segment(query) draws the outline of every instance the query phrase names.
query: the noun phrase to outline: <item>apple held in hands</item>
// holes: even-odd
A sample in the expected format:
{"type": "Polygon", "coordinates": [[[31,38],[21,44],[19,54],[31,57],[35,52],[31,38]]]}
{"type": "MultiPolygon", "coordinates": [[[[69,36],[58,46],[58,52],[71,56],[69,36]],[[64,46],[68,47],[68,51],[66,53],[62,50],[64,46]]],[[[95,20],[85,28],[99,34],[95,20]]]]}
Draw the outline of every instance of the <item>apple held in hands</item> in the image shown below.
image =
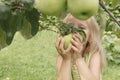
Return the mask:
{"type": "Polygon", "coordinates": [[[39,11],[46,15],[54,16],[58,16],[62,14],[65,10],[67,6],[67,0],[35,0],[35,8],[39,10],[37,11],[39,11]]]}
{"type": "Polygon", "coordinates": [[[63,38],[64,42],[64,49],[67,49],[69,46],[71,42],[72,38],[72,34],[67,34],[69,35],[65,35],[63,38]]]}
{"type": "Polygon", "coordinates": [[[68,0],[68,11],[75,17],[79,19],[84,20],[89,18],[94,15],[95,15],[96,11],[97,12],[99,5],[99,0],[68,0]]]}

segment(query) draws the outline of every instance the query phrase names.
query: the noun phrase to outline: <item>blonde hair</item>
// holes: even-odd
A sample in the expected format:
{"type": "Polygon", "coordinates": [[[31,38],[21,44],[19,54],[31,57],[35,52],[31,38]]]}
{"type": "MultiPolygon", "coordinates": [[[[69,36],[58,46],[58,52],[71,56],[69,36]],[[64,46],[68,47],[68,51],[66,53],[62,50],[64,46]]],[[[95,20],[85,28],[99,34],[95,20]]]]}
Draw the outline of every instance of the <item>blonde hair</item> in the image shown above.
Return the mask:
{"type": "MultiPolygon", "coordinates": [[[[101,68],[105,68],[106,66],[106,60],[103,48],[101,39],[100,38],[100,29],[97,23],[97,22],[94,17],[92,17],[85,21],[85,22],[87,25],[89,29],[90,33],[89,37],[90,36],[89,42],[88,40],[88,45],[86,49],[87,49],[85,52],[85,53],[88,52],[91,54],[94,54],[95,52],[99,52],[101,56],[101,68]]],[[[64,22],[67,23],[72,22],[72,20],[74,17],[70,14],[69,14],[65,17],[64,22]]]]}

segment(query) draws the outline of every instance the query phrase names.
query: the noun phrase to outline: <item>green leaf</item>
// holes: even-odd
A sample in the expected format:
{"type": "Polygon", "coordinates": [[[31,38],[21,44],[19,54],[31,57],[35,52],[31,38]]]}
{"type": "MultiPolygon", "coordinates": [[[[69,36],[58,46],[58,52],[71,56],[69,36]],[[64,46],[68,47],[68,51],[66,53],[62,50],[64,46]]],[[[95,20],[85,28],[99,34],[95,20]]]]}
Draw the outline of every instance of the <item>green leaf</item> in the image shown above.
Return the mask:
{"type": "Polygon", "coordinates": [[[116,52],[119,52],[120,54],[120,39],[116,39],[114,42],[114,46],[113,50],[116,52]]]}
{"type": "Polygon", "coordinates": [[[120,0],[111,0],[112,2],[112,6],[115,7],[118,5],[120,5],[120,0]]]}
{"type": "Polygon", "coordinates": [[[0,2],[0,19],[3,20],[7,19],[10,13],[10,8],[9,7],[4,4],[6,3],[0,2]]]}
{"type": "Polygon", "coordinates": [[[7,46],[6,41],[6,34],[1,27],[0,25],[0,50],[5,47],[7,46]]]}
{"type": "Polygon", "coordinates": [[[60,25],[58,27],[60,34],[63,36],[70,34],[72,31],[72,25],[70,24],[68,24],[60,22],[60,25]]]}
{"type": "MultiPolygon", "coordinates": [[[[111,1],[112,0],[103,0],[106,4],[109,4],[111,1]]],[[[102,0],[101,0],[101,1],[102,1],[102,0]]]]}
{"type": "Polygon", "coordinates": [[[26,10],[29,11],[33,9],[34,0],[21,0],[22,4],[23,3],[26,10]]]}
{"type": "Polygon", "coordinates": [[[117,64],[120,64],[120,59],[116,59],[113,61],[117,64]]]}
{"type": "Polygon", "coordinates": [[[116,28],[115,30],[114,28],[114,32],[117,37],[120,38],[120,28],[116,28]]]}
{"type": "Polygon", "coordinates": [[[115,26],[115,23],[114,23],[109,20],[108,20],[106,24],[105,32],[106,31],[112,31],[114,26],[115,26]]]}
{"type": "Polygon", "coordinates": [[[113,34],[109,32],[108,32],[103,36],[103,40],[107,43],[111,43],[110,44],[114,43],[115,39],[117,38],[116,35],[113,34]]]}
{"type": "Polygon", "coordinates": [[[31,31],[31,24],[25,19],[27,18],[24,18],[22,27],[20,31],[20,32],[23,36],[25,39],[29,39],[32,38],[31,31]]]}
{"type": "Polygon", "coordinates": [[[39,30],[39,17],[40,15],[38,11],[34,8],[30,11],[26,12],[26,19],[30,22],[31,26],[31,34],[32,36],[36,35],[39,30]]]}
{"type": "Polygon", "coordinates": [[[12,15],[12,13],[8,16],[7,20],[2,20],[1,24],[2,26],[1,25],[2,29],[6,32],[6,41],[9,46],[11,44],[13,39],[16,32],[16,30],[17,32],[20,27],[21,27],[22,21],[22,16],[21,16],[16,12],[14,13],[12,15]]]}

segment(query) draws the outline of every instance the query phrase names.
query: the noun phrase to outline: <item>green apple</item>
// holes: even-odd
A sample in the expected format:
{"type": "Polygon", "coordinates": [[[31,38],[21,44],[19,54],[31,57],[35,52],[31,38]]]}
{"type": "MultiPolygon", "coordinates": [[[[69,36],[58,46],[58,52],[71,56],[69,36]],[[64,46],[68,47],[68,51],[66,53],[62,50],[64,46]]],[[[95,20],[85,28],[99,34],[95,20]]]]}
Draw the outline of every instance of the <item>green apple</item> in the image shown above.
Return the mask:
{"type": "Polygon", "coordinates": [[[69,46],[71,42],[72,36],[72,34],[67,34],[69,35],[65,35],[63,38],[64,42],[64,49],[67,49],[69,46]]]}
{"type": "Polygon", "coordinates": [[[62,14],[65,10],[67,6],[67,0],[35,0],[35,4],[34,4],[36,9],[38,9],[38,11],[42,12],[44,14],[52,16],[58,16],[62,14]]]}
{"type": "Polygon", "coordinates": [[[68,12],[69,12],[75,17],[82,20],[85,20],[91,17],[91,16],[95,15],[96,11],[97,12],[99,5],[99,0],[68,0],[67,4],[68,2],[68,12]]]}

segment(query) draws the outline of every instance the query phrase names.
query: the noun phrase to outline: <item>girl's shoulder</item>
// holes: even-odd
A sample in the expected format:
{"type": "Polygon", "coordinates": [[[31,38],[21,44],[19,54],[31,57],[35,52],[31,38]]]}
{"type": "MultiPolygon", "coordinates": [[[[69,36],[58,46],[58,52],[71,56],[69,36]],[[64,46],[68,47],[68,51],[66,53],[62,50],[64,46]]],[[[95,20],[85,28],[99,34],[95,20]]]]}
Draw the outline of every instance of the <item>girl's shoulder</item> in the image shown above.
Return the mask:
{"type": "Polygon", "coordinates": [[[84,58],[85,62],[88,64],[90,63],[90,61],[92,58],[96,58],[97,57],[98,58],[98,57],[101,57],[99,56],[100,55],[99,52],[94,53],[93,55],[92,53],[86,53],[83,58],[84,58]],[[99,55],[98,54],[99,54],[99,55]]]}

